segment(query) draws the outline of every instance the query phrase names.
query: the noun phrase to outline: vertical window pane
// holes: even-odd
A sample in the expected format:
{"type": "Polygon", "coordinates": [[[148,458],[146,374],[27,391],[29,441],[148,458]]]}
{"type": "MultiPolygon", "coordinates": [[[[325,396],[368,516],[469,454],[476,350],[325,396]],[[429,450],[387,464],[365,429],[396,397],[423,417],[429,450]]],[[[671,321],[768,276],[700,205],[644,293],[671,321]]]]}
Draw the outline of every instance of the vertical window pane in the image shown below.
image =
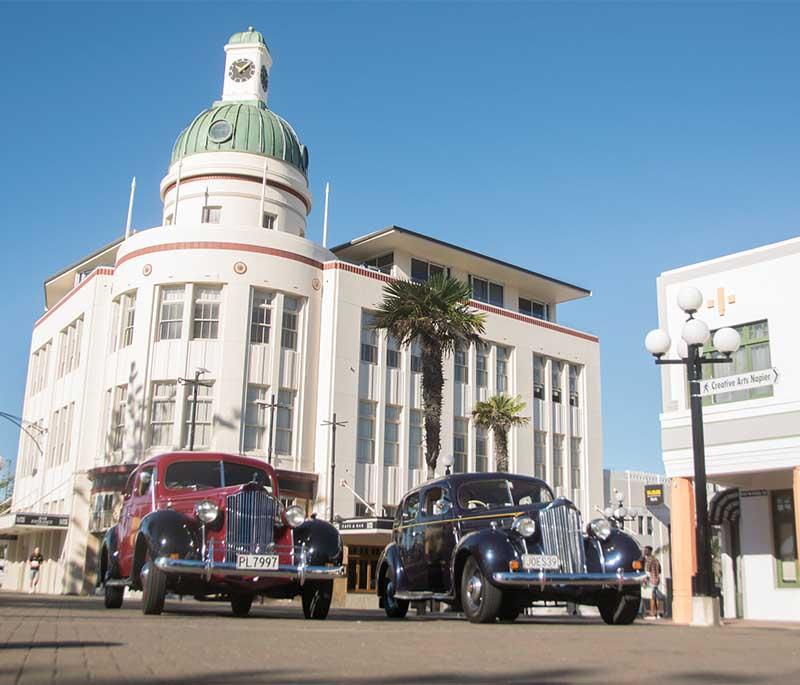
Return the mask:
{"type": "Polygon", "coordinates": [[[534,476],[543,480],[546,480],[546,434],[541,431],[534,431],[534,476]]]}
{"type": "Polygon", "coordinates": [[[280,389],[278,395],[277,399],[279,406],[276,411],[275,452],[280,455],[292,455],[293,451],[293,427],[295,406],[295,391],[287,389],[280,389]]]}
{"type": "Polygon", "coordinates": [[[194,293],[193,332],[193,339],[217,339],[219,331],[219,317],[221,294],[221,288],[214,286],[195,286],[194,293]]]}
{"type": "Polygon", "coordinates": [[[267,446],[267,422],[268,410],[266,406],[268,399],[266,386],[249,384],[247,387],[246,406],[245,410],[244,451],[258,451],[265,450],[267,446]]]}
{"type": "Polygon", "coordinates": [[[564,435],[553,435],[553,487],[563,487],[563,453],[564,435]]]}
{"type": "Polygon", "coordinates": [[[497,393],[507,393],[509,389],[508,378],[508,361],[510,357],[510,351],[507,347],[497,346],[496,349],[496,375],[497,393]]]}
{"type": "Polygon", "coordinates": [[[184,286],[162,288],[161,294],[159,336],[159,340],[178,339],[182,336],[183,304],[185,290],[184,286]]]}
{"type": "Polygon", "coordinates": [[[372,328],[375,320],[374,315],[369,312],[362,311],[361,332],[361,341],[360,358],[362,362],[373,364],[377,364],[378,360],[378,350],[377,346],[378,340],[378,334],[376,329],[372,328]]]}
{"type": "Polygon", "coordinates": [[[357,461],[361,463],[374,463],[375,411],[375,403],[367,401],[359,401],[359,413],[357,427],[357,461]]]}
{"type": "Polygon", "coordinates": [[[572,437],[571,440],[570,451],[572,487],[575,489],[579,489],[582,487],[581,482],[581,438],[572,437]]]}
{"type": "Polygon", "coordinates": [[[270,341],[270,334],[272,315],[272,309],[274,294],[270,292],[262,291],[256,291],[253,296],[251,312],[251,324],[250,341],[254,344],[268,344],[270,341]]]}
{"type": "Polygon", "coordinates": [[[398,465],[399,460],[400,425],[401,411],[401,407],[397,406],[387,405],[385,411],[384,438],[384,465],[393,466],[398,465]]]}
{"type": "Polygon", "coordinates": [[[552,385],[551,392],[553,402],[560,403],[562,395],[561,383],[562,369],[562,362],[554,360],[551,360],[551,381],[552,385]]]}
{"type": "Polygon", "coordinates": [[[221,217],[221,206],[206,206],[202,208],[201,222],[204,223],[219,224],[221,217]]]}
{"type": "Polygon", "coordinates": [[[409,417],[409,469],[418,469],[422,467],[423,423],[423,415],[421,410],[411,409],[409,417]]]}
{"type": "Polygon", "coordinates": [[[485,428],[477,425],[475,429],[476,441],[476,461],[475,470],[478,472],[484,472],[488,471],[488,445],[487,432],[485,428]]]}
{"type": "Polygon", "coordinates": [[[153,382],[151,409],[151,436],[150,445],[155,446],[171,446],[175,407],[176,384],[172,382],[153,382]]]}
{"type": "MultiPolygon", "coordinates": [[[[203,385],[197,385],[197,404],[195,420],[194,449],[208,448],[211,444],[213,420],[213,380],[202,380],[203,385]]],[[[186,391],[185,400],[185,446],[189,447],[192,416],[192,409],[194,394],[194,387],[188,383],[185,387],[186,391]]]]}
{"type": "Polygon", "coordinates": [[[127,347],[132,343],[135,318],[136,300],[136,291],[124,295],[121,299],[122,308],[121,311],[121,319],[122,329],[120,339],[120,347],[127,347]]]}
{"type": "Polygon", "coordinates": [[[285,296],[284,299],[281,338],[281,347],[284,349],[297,350],[298,313],[300,308],[300,303],[298,299],[293,297],[285,296]]]}
{"type": "Polygon", "coordinates": [[[393,336],[389,335],[387,337],[387,368],[400,368],[401,364],[401,354],[397,340],[393,336]]]}
{"type": "Polygon", "coordinates": [[[482,345],[478,345],[476,352],[476,386],[484,388],[488,386],[488,357],[486,348],[482,345]]]}
{"type": "Polygon", "coordinates": [[[467,469],[467,455],[468,433],[468,419],[457,417],[454,420],[454,430],[453,455],[454,459],[453,472],[465,472],[467,469]]]}

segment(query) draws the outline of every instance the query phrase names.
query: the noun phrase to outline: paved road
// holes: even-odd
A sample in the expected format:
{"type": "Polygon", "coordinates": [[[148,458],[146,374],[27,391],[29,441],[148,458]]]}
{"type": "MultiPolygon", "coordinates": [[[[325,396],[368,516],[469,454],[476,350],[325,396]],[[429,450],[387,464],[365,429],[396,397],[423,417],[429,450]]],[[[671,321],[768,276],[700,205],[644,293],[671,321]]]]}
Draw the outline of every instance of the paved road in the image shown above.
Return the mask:
{"type": "Polygon", "coordinates": [[[201,685],[215,683],[293,685],[434,683],[440,685],[492,683],[563,685],[570,683],[641,683],[646,672],[651,683],[800,683],[800,631],[775,628],[733,627],[712,630],[648,623],[613,628],[591,619],[524,619],[513,625],[476,626],[454,616],[427,616],[389,622],[379,612],[333,611],[326,622],[305,622],[298,607],[256,607],[248,619],[231,618],[227,604],[168,602],[168,613],[158,617],[142,616],[138,602],[130,601],[120,610],[105,610],[100,599],[51,597],[0,593],[0,683],[187,683],[201,685]]]}

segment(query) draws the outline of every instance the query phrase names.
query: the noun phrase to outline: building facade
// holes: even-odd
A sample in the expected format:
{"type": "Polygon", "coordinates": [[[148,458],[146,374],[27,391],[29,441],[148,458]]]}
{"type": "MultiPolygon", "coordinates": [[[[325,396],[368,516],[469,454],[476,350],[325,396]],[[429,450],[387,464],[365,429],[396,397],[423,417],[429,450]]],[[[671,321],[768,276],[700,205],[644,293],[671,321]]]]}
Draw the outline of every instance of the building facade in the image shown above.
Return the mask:
{"type": "Polygon", "coordinates": [[[350,590],[369,592],[375,560],[388,535],[385,521],[404,492],[425,475],[419,360],[415,348],[402,349],[389,337],[370,328],[371,314],[383,300],[383,287],[394,278],[422,281],[442,271],[471,283],[474,307],[486,313],[485,346],[459,350],[446,361],[441,454],[452,452],[457,470],[493,470],[492,438],[468,420],[475,402],[497,393],[521,394],[532,421],[510,434],[511,470],[543,477],[588,513],[602,501],[602,449],[599,346],[596,336],[557,324],[558,305],[591,294],[587,290],[393,225],[330,249],[305,238],[312,198],[308,188],[308,152],[291,126],[267,107],[272,58],[261,34],[252,30],[233,35],[227,44],[222,97],[195,117],[177,139],[160,191],[163,207],[162,225],[126,235],[57,274],[45,282],[46,313],[34,325],[23,414],[27,429],[20,440],[12,514],[0,520],[0,532],[10,539],[6,586],[24,590],[24,562],[35,544],[46,557],[41,586],[50,592],[85,592],[91,589],[99,538],[112,522],[124,482],[133,465],[158,452],[189,447],[190,418],[195,408],[194,449],[246,454],[273,461],[285,496],[326,517],[337,515],[351,558],[350,590]],[[331,479],[332,430],[323,424],[334,416],[347,423],[337,431],[335,478],[331,479]],[[196,406],[191,382],[198,378],[196,406]]]}
{"type": "MultiPolygon", "coordinates": [[[[662,273],[658,280],[659,325],[677,342],[685,317],[675,301],[684,284],[699,288],[706,298],[698,315],[714,330],[731,326],[739,332],[743,343],[730,364],[708,365],[702,385],[708,481],[720,491],[710,497],[710,522],[720,527],[723,614],[754,619],[793,620],[800,619],[800,582],[798,578],[797,545],[798,513],[800,509],[800,391],[795,380],[800,380],[800,360],[795,353],[793,331],[797,330],[797,318],[791,302],[800,266],[800,239],[794,239],[662,273]]],[[[693,468],[687,383],[684,366],[662,366],[662,400],[661,431],[664,466],[670,483],[676,620],[691,620],[690,596],[694,554],[693,468]]],[[[711,340],[704,351],[714,353],[711,340]]]]}

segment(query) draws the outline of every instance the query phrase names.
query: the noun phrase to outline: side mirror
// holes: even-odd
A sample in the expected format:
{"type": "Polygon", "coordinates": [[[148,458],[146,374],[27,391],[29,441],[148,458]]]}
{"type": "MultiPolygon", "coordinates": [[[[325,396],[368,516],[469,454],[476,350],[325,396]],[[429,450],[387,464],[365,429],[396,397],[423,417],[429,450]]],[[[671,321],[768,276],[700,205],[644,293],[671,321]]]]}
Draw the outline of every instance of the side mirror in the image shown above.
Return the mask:
{"type": "Polygon", "coordinates": [[[150,471],[145,471],[141,473],[140,478],[140,482],[144,485],[149,485],[152,479],[152,475],[150,471]]]}
{"type": "Polygon", "coordinates": [[[448,499],[442,498],[434,503],[434,515],[440,515],[445,514],[451,511],[452,507],[452,503],[448,499]]]}

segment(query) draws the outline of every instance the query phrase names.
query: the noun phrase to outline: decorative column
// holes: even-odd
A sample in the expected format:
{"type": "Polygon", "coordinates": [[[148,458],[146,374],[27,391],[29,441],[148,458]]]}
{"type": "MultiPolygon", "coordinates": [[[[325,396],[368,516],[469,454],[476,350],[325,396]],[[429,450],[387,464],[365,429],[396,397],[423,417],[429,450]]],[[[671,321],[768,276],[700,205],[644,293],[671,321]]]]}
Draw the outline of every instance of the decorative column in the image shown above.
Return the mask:
{"type": "Polygon", "coordinates": [[[672,616],[675,624],[691,624],[693,615],[692,600],[692,579],[696,572],[696,539],[693,482],[687,478],[672,478],[671,483],[670,503],[671,513],[671,567],[673,586],[672,616]]]}

